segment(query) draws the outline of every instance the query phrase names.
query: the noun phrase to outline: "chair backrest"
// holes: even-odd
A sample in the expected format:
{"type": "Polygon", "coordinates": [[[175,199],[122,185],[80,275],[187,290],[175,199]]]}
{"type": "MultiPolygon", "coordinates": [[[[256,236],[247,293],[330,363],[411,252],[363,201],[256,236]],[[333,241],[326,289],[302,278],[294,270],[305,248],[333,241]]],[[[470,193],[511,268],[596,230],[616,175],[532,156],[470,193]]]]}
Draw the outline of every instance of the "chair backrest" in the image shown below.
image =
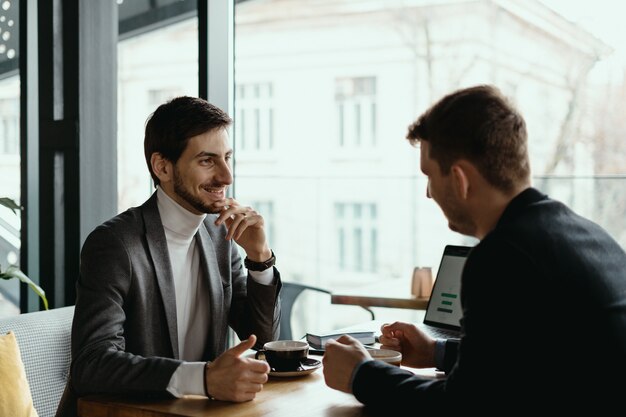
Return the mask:
{"type": "MultiPolygon", "coordinates": [[[[281,318],[279,340],[289,340],[293,339],[291,322],[292,316],[292,311],[296,300],[301,294],[305,290],[313,291],[330,295],[331,292],[323,288],[297,283],[283,281],[280,294],[281,300],[281,318]]],[[[372,320],[375,320],[375,314],[370,308],[363,306],[359,306],[370,313],[372,320]]]]}
{"type": "Polygon", "coordinates": [[[31,392],[34,407],[40,417],[54,417],[69,374],[71,329],[74,311],[74,306],[70,306],[41,312],[27,313],[7,318],[0,319],[0,334],[4,334],[11,330],[15,333],[31,392]]]}

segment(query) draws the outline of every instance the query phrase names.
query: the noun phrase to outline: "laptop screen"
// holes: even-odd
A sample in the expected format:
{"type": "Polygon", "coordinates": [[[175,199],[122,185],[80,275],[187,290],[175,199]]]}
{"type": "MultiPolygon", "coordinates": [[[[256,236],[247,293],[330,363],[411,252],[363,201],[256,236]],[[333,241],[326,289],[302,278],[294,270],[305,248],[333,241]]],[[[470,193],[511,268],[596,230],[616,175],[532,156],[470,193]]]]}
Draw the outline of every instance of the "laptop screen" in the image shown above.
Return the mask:
{"type": "Polygon", "coordinates": [[[471,247],[461,246],[447,245],[444,250],[432,291],[425,316],[424,323],[433,326],[442,327],[452,329],[460,329],[460,320],[462,316],[462,311],[460,301],[461,275],[466,259],[471,247]]]}

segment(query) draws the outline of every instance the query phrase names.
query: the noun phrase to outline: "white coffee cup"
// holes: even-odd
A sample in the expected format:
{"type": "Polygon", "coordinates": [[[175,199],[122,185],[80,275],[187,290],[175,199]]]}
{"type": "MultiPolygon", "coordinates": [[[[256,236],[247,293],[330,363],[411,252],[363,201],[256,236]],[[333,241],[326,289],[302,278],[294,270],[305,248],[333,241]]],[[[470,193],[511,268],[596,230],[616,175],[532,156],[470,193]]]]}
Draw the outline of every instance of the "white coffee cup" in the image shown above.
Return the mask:
{"type": "Polygon", "coordinates": [[[374,360],[380,360],[393,365],[400,366],[402,359],[402,354],[398,351],[387,349],[372,349],[367,351],[374,360]]]}

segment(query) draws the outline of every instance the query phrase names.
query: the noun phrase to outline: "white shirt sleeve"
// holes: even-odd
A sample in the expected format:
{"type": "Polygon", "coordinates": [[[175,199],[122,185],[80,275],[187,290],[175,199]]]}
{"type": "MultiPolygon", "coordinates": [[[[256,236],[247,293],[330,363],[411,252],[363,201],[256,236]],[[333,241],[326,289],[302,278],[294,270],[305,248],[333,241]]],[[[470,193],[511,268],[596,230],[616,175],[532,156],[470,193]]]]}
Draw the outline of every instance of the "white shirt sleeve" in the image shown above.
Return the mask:
{"type": "Polygon", "coordinates": [[[263,271],[248,271],[251,277],[258,283],[264,285],[269,285],[273,284],[274,280],[274,268],[270,267],[263,271]]]}
{"type": "Polygon", "coordinates": [[[204,388],[205,368],[207,362],[183,362],[176,370],[173,374],[166,389],[171,394],[178,398],[180,398],[185,395],[206,395],[204,388]]]}

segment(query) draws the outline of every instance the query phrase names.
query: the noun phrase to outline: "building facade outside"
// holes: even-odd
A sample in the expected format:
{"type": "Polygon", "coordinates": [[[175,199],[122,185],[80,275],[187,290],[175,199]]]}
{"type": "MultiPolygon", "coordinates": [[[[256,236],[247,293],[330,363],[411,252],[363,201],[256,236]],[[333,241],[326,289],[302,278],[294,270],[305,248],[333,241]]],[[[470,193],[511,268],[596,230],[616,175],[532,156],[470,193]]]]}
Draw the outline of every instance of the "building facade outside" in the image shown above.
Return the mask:
{"type": "MultiPolygon", "coordinates": [[[[590,74],[612,49],[538,1],[514,0],[437,1],[433,0],[246,0],[235,5],[235,109],[232,133],[235,149],[235,198],[258,209],[267,220],[270,243],[276,252],[283,279],[338,290],[385,280],[394,285],[396,279],[409,276],[416,265],[437,267],[445,243],[474,245],[475,241],[449,231],[438,206],[426,197],[426,180],[419,170],[419,149],[412,149],[404,139],[408,125],[436,99],[455,89],[481,83],[494,83],[516,102],[528,122],[530,155],[535,186],[603,225],[626,247],[625,199],[623,195],[623,149],[618,136],[626,130],[617,113],[607,114],[607,100],[618,103],[626,90],[591,81],[590,74]]],[[[153,191],[143,154],[143,134],[146,119],[159,104],[178,95],[198,95],[197,18],[191,17],[118,42],[118,156],[119,212],[142,203],[153,191]]],[[[1,81],[0,101],[5,119],[12,118],[11,106],[19,97],[19,85],[1,81]]],[[[19,166],[19,156],[11,154],[10,141],[0,140],[0,173],[19,166]]],[[[308,320],[307,326],[328,322],[328,314],[309,314],[319,306],[311,299],[299,314],[308,320]]],[[[2,119],[1,137],[11,123],[2,119]]]]}
{"type": "MultiPolygon", "coordinates": [[[[425,197],[426,182],[419,170],[419,150],[412,150],[404,139],[408,125],[435,100],[454,89],[480,83],[494,83],[516,102],[527,119],[530,136],[529,145],[535,185],[593,219],[598,209],[592,198],[598,187],[597,179],[571,179],[595,175],[594,142],[587,139],[596,127],[588,123],[594,91],[587,79],[596,62],[611,51],[606,45],[540,3],[532,1],[354,1],[255,0],[240,2],[235,9],[235,122],[231,132],[235,145],[235,195],[242,203],[257,206],[271,226],[271,242],[279,257],[283,278],[334,289],[348,288],[377,281],[406,277],[416,265],[436,266],[445,243],[474,245],[474,241],[451,232],[435,203],[425,197]]],[[[197,33],[197,22],[193,18],[165,30],[120,44],[120,109],[133,109],[120,117],[120,138],[129,131],[128,146],[142,136],[143,121],[161,99],[188,91],[193,95],[192,71],[198,61],[192,46],[197,33]],[[153,63],[156,44],[160,51],[177,51],[160,65],[153,63]],[[178,78],[167,69],[180,71],[178,78]]],[[[144,193],[135,203],[142,201],[150,192],[143,160],[128,164],[120,183],[132,180],[144,193]]],[[[121,189],[120,208],[129,203],[121,196],[138,194],[121,189]]],[[[612,232],[624,241],[623,231],[616,229],[612,232]]]]}

